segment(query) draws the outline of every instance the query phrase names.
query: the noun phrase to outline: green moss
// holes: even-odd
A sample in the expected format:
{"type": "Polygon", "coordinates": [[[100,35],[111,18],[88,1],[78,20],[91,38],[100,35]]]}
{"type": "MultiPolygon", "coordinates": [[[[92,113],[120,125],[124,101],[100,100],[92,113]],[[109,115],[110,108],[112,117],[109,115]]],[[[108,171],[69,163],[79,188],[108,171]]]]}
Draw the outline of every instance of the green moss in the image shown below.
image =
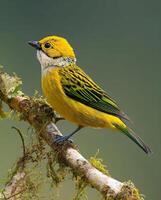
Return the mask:
{"type": "Polygon", "coordinates": [[[56,187],[63,181],[64,181],[65,178],[68,173],[68,168],[63,165],[59,164],[57,161],[57,157],[56,153],[50,152],[48,152],[47,155],[47,166],[46,164],[47,170],[47,177],[51,179],[52,180],[52,184],[56,186],[56,187]]]}
{"type": "Polygon", "coordinates": [[[88,200],[88,198],[86,192],[86,188],[88,185],[88,184],[84,178],[79,176],[75,176],[75,194],[73,198],[73,200],[79,200],[83,199],[84,200],[88,200]]]}
{"type": "Polygon", "coordinates": [[[110,175],[107,169],[106,165],[103,164],[103,160],[100,158],[98,158],[99,150],[98,150],[94,156],[90,157],[89,161],[92,165],[94,167],[106,175],[110,176],[110,175]]]}
{"type": "Polygon", "coordinates": [[[125,182],[120,192],[119,192],[116,196],[114,192],[109,190],[109,188],[108,188],[102,193],[103,197],[104,200],[144,200],[143,195],[142,196],[131,181],[127,181],[129,182],[125,182]]]}
{"type": "Polygon", "coordinates": [[[126,182],[125,181],[123,188],[122,186],[121,192],[117,195],[116,200],[144,200],[143,195],[140,194],[138,189],[136,189],[135,185],[130,181],[126,182]]]}
{"type": "MultiPolygon", "coordinates": [[[[86,180],[86,178],[82,176],[78,176],[77,174],[74,174],[75,186],[75,194],[73,200],[88,199],[86,192],[86,189],[89,184],[88,183],[86,180]]],[[[98,158],[99,151],[97,151],[97,152],[94,156],[90,157],[89,161],[92,165],[92,166],[96,168],[103,173],[109,176],[109,173],[106,167],[103,163],[103,160],[100,158],[98,158]]]]}

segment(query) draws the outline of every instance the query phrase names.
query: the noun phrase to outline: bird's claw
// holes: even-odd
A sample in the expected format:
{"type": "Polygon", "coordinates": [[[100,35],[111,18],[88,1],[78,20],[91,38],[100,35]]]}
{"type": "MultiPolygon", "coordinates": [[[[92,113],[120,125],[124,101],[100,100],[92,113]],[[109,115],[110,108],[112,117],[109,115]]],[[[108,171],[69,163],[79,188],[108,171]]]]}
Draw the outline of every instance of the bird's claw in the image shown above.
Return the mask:
{"type": "Polygon", "coordinates": [[[61,144],[65,142],[66,141],[71,142],[69,143],[73,143],[73,140],[69,139],[69,137],[68,136],[64,136],[56,135],[54,141],[54,143],[59,144],[61,144]]]}

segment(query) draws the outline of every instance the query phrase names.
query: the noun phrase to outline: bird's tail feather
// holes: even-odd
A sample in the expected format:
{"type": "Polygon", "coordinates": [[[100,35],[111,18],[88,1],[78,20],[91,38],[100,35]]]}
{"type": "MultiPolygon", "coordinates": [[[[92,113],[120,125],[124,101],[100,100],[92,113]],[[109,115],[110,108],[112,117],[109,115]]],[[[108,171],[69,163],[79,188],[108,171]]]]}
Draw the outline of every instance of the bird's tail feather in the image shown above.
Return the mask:
{"type": "Polygon", "coordinates": [[[115,127],[126,135],[132,140],[141,148],[142,148],[143,151],[148,154],[152,153],[152,152],[149,146],[145,144],[143,140],[130,129],[131,128],[121,126],[117,124],[113,124],[115,127]]]}

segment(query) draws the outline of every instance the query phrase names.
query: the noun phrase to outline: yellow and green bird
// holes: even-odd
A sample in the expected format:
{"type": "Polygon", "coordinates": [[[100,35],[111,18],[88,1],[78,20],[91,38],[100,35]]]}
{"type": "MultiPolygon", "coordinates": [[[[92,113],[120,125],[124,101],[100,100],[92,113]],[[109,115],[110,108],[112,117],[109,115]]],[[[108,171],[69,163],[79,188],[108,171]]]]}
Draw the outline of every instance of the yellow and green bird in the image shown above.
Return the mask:
{"type": "Polygon", "coordinates": [[[151,152],[150,148],[143,142],[141,138],[134,133],[126,124],[126,121],[128,121],[128,117],[119,107],[113,99],[90,78],[81,68],[77,66],[76,61],[76,57],[73,49],[66,39],[61,37],[55,36],[48,36],[38,41],[30,41],[29,44],[37,49],[37,57],[41,65],[42,77],[42,86],[43,92],[48,102],[52,107],[55,110],[63,117],[68,120],[76,124],[78,127],[75,131],[70,134],[66,136],[62,136],[56,139],[56,142],[60,143],[68,139],[77,132],[83,127],[110,128],[114,130],[118,130],[125,134],[144,150],[144,152],[149,153],[151,152]]]}

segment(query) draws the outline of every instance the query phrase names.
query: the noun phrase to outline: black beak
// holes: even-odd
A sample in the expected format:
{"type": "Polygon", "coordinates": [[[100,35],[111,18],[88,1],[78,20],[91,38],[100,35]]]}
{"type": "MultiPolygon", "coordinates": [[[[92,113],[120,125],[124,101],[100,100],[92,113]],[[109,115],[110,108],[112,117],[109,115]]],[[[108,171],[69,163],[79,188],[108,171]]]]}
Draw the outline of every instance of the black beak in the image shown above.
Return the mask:
{"type": "Polygon", "coordinates": [[[28,44],[35,48],[35,49],[40,50],[41,50],[41,47],[38,41],[29,41],[28,44]]]}

